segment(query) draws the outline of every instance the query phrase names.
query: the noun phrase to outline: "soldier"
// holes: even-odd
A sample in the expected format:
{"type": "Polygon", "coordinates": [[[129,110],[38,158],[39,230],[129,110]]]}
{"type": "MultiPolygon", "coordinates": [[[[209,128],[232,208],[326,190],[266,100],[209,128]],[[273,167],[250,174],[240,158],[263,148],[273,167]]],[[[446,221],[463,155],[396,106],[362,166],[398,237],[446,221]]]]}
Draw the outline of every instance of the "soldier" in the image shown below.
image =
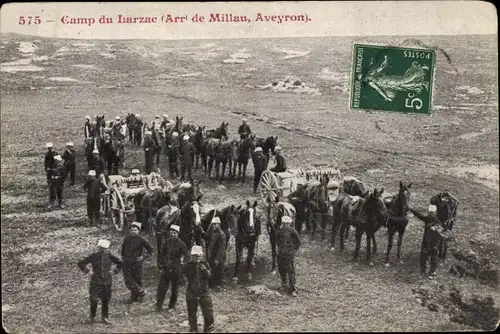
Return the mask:
{"type": "Polygon", "coordinates": [[[108,189],[106,185],[96,178],[96,170],[90,170],[88,174],[88,178],[83,188],[84,191],[87,191],[87,212],[90,222],[89,226],[94,226],[94,219],[96,219],[96,222],[99,223],[100,217],[100,194],[106,192],[108,189]]]}
{"type": "Polygon", "coordinates": [[[168,149],[168,158],[169,170],[170,178],[179,177],[180,175],[178,168],[177,161],[178,150],[179,146],[178,139],[178,133],[173,131],[171,141],[169,144],[168,149]]]}
{"type": "Polygon", "coordinates": [[[144,123],[140,115],[141,114],[136,114],[136,122],[134,130],[135,132],[136,145],[140,145],[142,141],[142,130],[144,123]]]}
{"type": "Polygon", "coordinates": [[[168,124],[172,125],[171,121],[168,119],[168,115],[166,114],[164,114],[163,117],[163,121],[161,122],[160,129],[167,129],[168,126],[166,125],[168,124]]]}
{"type": "Polygon", "coordinates": [[[156,150],[156,145],[152,137],[151,138],[152,132],[150,131],[146,131],[145,133],[145,137],[143,147],[145,154],[145,170],[146,174],[150,174],[153,171],[154,167],[154,160],[153,160],[156,150]]]}
{"type": "Polygon", "coordinates": [[[208,262],[212,270],[212,277],[209,282],[211,287],[215,288],[216,291],[223,287],[223,274],[224,266],[226,259],[226,235],[222,230],[220,226],[221,222],[219,217],[214,217],[211,222],[211,231],[209,231],[208,239],[208,252],[207,256],[208,262]]]}
{"type": "Polygon", "coordinates": [[[53,206],[55,200],[57,199],[59,208],[63,209],[65,207],[62,205],[63,197],[63,192],[64,182],[67,174],[65,169],[62,163],[62,159],[60,155],[56,155],[54,158],[55,164],[51,172],[49,189],[50,197],[49,195],[50,200],[49,209],[53,206]]]}
{"type": "Polygon", "coordinates": [[[420,263],[420,273],[422,277],[425,276],[427,263],[430,256],[430,271],[428,277],[430,280],[434,279],[438,261],[438,246],[443,237],[441,233],[442,227],[440,222],[436,214],[437,208],[435,205],[429,205],[427,214],[419,212],[413,209],[409,209],[414,215],[425,223],[423,239],[421,244],[420,263]]]}
{"type": "Polygon", "coordinates": [[[238,134],[239,134],[241,139],[243,140],[244,139],[249,135],[251,134],[251,130],[248,124],[247,123],[247,119],[245,118],[242,119],[242,123],[240,126],[238,130],[238,134]]]}
{"type": "Polygon", "coordinates": [[[278,268],[281,278],[283,290],[291,292],[292,296],[296,297],[294,256],[300,247],[301,243],[297,231],[291,228],[292,219],[288,216],[284,216],[282,219],[282,225],[276,236],[276,242],[278,249],[278,257],[277,255],[278,268]],[[287,285],[289,280],[289,290],[287,285]]]}
{"type": "Polygon", "coordinates": [[[97,312],[98,300],[101,299],[102,305],[101,309],[102,321],[107,324],[112,324],[109,320],[109,302],[111,298],[112,288],[112,277],[110,271],[112,263],[116,263],[116,267],[114,271],[115,274],[119,273],[123,262],[117,257],[109,252],[110,240],[99,240],[98,245],[99,251],[90,255],[78,262],[78,266],[85,274],[89,273],[88,264],[91,264],[93,273],[91,277],[89,290],[90,296],[90,322],[93,323],[97,312]]]}
{"type": "Polygon", "coordinates": [[[121,119],[120,116],[116,116],[115,119],[115,121],[112,128],[112,133],[113,137],[118,139],[123,140],[124,139],[124,135],[122,127],[121,119]]]}
{"type": "Polygon", "coordinates": [[[53,143],[50,142],[46,144],[47,152],[45,155],[45,160],[44,164],[47,180],[47,184],[50,185],[50,179],[51,173],[54,168],[55,164],[54,158],[57,154],[53,149],[53,143]]]}
{"type": "Polygon", "coordinates": [[[84,129],[84,133],[85,139],[88,139],[93,137],[94,135],[93,131],[93,127],[91,123],[91,119],[90,116],[86,116],[85,119],[84,129]]]}
{"type": "Polygon", "coordinates": [[[151,256],[153,252],[153,247],[146,239],[139,235],[139,233],[142,224],[138,222],[134,221],[131,225],[130,229],[131,233],[125,237],[122,245],[121,254],[123,262],[123,270],[124,280],[127,287],[131,292],[131,297],[126,303],[130,304],[136,301],[142,302],[144,297],[146,294],[142,287],[143,271],[143,260],[146,258],[151,256]],[[147,253],[143,257],[143,250],[145,249],[147,253]]]}
{"type": "Polygon", "coordinates": [[[182,144],[179,148],[179,153],[181,161],[181,181],[185,181],[186,170],[188,175],[188,180],[192,180],[192,170],[193,160],[195,149],[192,143],[189,142],[189,135],[184,135],[182,144]]]}
{"type": "Polygon", "coordinates": [[[188,254],[188,250],[186,245],[178,236],[181,227],[177,225],[171,225],[170,228],[169,235],[163,244],[161,252],[159,252],[158,261],[158,265],[161,274],[157,291],[156,304],[156,310],[160,313],[170,284],[171,284],[171,294],[168,307],[168,311],[174,311],[177,302],[179,286],[181,278],[181,273],[182,267],[181,260],[182,256],[187,263],[188,254]]]}
{"type": "Polygon", "coordinates": [[[92,155],[90,159],[89,166],[89,170],[95,170],[96,172],[96,176],[98,179],[103,172],[104,172],[105,168],[105,164],[103,159],[99,154],[99,152],[97,148],[92,151],[92,155]]]}
{"type": "Polygon", "coordinates": [[[69,173],[71,179],[71,183],[70,186],[72,189],[75,185],[75,175],[76,169],[75,156],[75,152],[73,148],[74,146],[73,142],[68,142],[66,146],[67,146],[67,148],[63,154],[64,165],[66,169],[66,173],[69,173]]]}
{"type": "Polygon", "coordinates": [[[282,154],[281,146],[277,146],[275,147],[276,157],[276,164],[274,168],[271,168],[271,171],[276,173],[285,172],[287,168],[285,159],[283,155],[282,154]]]}
{"type": "Polygon", "coordinates": [[[201,246],[196,245],[191,248],[191,261],[185,264],[183,268],[183,273],[187,276],[188,285],[186,289],[186,299],[189,322],[191,332],[197,332],[197,312],[198,306],[200,306],[204,319],[204,332],[214,332],[214,320],[212,299],[208,287],[208,280],[210,279],[211,275],[210,267],[206,261],[201,261],[203,251],[201,246]]]}
{"type": "Polygon", "coordinates": [[[262,148],[260,147],[256,147],[252,156],[252,160],[254,165],[254,193],[256,193],[260,178],[263,172],[267,169],[268,161],[267,155],[264,153],[262,148]]]}

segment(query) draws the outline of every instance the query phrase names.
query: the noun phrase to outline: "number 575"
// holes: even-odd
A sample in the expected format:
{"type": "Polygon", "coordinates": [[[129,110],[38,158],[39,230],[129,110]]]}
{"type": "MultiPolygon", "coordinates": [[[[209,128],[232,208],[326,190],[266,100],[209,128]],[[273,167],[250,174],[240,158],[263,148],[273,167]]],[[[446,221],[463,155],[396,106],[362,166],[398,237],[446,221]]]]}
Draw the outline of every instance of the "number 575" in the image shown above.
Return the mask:
{"type": "Polygon", "coordinates": [[[30,16],[24,17],[26,16],[20,16],[19,19],[19,24],[22,25],[29,24],[27,25],[36,24],[40,24],[41,22],[40,16],[30,16]]]}

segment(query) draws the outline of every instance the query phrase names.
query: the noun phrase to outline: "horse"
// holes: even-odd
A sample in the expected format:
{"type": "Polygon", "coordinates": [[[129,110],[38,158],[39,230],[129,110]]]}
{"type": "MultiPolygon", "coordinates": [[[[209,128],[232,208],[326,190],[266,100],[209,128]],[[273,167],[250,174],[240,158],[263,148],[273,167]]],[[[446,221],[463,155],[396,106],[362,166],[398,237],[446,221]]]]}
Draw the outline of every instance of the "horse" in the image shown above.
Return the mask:
{"type": "Polygon", "coordinates": [[[272,253],[272,267],[271,271],[273,275],[276,274],[277,254],[276,236],[282,223],[282,218],[285,216],[291,217],[294,222],[297,216],[296,209],[292,203],[280,201],[278,195],[274,202],[268,197],[267,202],[267,221],[266,225],[270,241],[272,253]]]}
{"type": "Polygon", "coordinates": [[[277,145],[278,136],[272,137],[274,136],[270,136],[266,138],[258,137],[253,136],[253,138],[255,142],[255,147],[262,147],[263,150],[267,157],[270,158],[270,151],[274,156],[275,154],[275,148],[277,145]]]}
{"type": "MultiPolygon", "coordinates": [[[[193,144],[195,148],[195,169],[198,170],[199,168],[199,164],[200,156],[202,152],[203,148],[204,136],[205,130],[205,126],[198,126],[198,127],[195,132],[195,134],[193,140],[193,144]]],[[[202,163],[204,167],[204,163],[202,159],[202,163]]]]}
{"type": "Polygon", "coordinates": [[[214,161],[215,161],[216,179],[220,179],[222,181],[224,178],[226,168],[229,163],[229,179],[232,175],[232,170],[234,147],[236,145],[236,141],[223,141],[220,139],[209,138],[204,141],[205,147],[205,152],[208,156],[207,175],[210,179],[214,161]],[[222,165],[222,170],[220,171],[221,163],[222,165]]]}
{"type": "Polygon", "coordinates": [[[393,243],[393,239],[396,232],[398,233],[397,253],[397,257],[401,262],[401,251],[403,236],[409,220],[407,216],[410,207],[409,204],[411,195],[409,191],[413,183],[406,185],[401,181],[400,181],[398,194],[388,198],[384,198],[384,203],[388,210],[389,214],[389,219],[387,224],[388,232],[388,238],[387,251],[385,260],[386,266],[389,266],[389,258],[393,243]]]}
{"type": "MultiPolygon", "coordinates": [[[[200,212],[201,210],[201,206],[199,202],[195,200],[190,199],[184,203],[180,210],[178,221],[172,221],[167,227],[167,231],[173,223],[179,223],[180,226],[179,237],[186,245],[189,250],[193,245],[193,238],[195,235],[195,231],[200,229],[201,219],[200,212]]],[[[197,240],[196,244],[201,244],[201,240],[197,240]]],[[[197,233],[197,237],[201,235],[197,233]]]]}
{"type": "Polygon", "coordinates": [[[201,181],[192,180],[192,181],[184,183],[180,183],[175,186],[171,190],[172,192],[177,193],[177,202],[179,207],[182,207],[187,201],[191,200],[195,201],[199,201],[203,198],[203,194],[200,188],[201,181]]]}
{"type": "Polygon", "coordinates": [[[340,210],[340,217],[341,221],[340,228],[340,248],[342,252],[344,248],[344,238],[345,230],[352,224],[356,229],[356,246],[354,252],[354,260],[356,260],[359,254],[362,235],[366,233],[367,252],[366,257],[370,265],[374,265],[371,261],[371,256],[372,250],[371,241],[373,241],[373,252],[376,253],[377,247],[376,248],[375,234],[381,226],[387,226],[387,222],[389,217],[387,209],[382,199],[383,187],[379,192],[376,188],[371,195],[368,190],[362,198],[346,195],[341,199],[342,203],[340,210]]]}
{"type": "Polygon", "coordinates": [[[119,175],[119,168],[123,168],[124,164],[124,145],[123,141],[112,137],[105,143],[103,148],[104,152],[103,152],[106,157],[106,160],[108,168],[108,175],[119,175]]]}
{"type": "Polygon", "coordinates": [[[97,135],[101,139],[103,135],[103,131],[106,126],[105,116],[104,115],[98,116],[100,115],[96,115],[95,118],[95,127],[97,135]]]}
{"type": "Polygon", "coordinates": [[[238,280],[239,269],[243,250],[245,247],[248,251],[247,255],[246,271],[247,277],[250,280],[252,276],[251,273],[252,264],[255,254],[256,245],[261,233],[261,222],[257,215],[256,208],[258,205],[256,200],[251,207],[249,200],[246,200],[246,207],[239,210],[237,225],[237,232],[235,237],[236,259],[235,267],[233,276],[233,280],[237,282],[238,280]]]}
{"type": "Polygon", "coordinates": [[[264,154],[259,154],[253,151],[252,156],[252,160],[254,168],[254,169],[253,192],[256,193],[262,173],[267,169],[269,158],[264,154]]]}
{"type": "MultiPolygon", "coordinates": [[[[437,206],[437,216],[445,232],[446,231],[452,231],[454,224],[456,220],[456,215],[459,202],[454,196],[447,191],[441,192],[431,197],[430,204],[437,206]]],[[[447,248],[448,248],[446,240],[443,238],[439,244],[439,254],[438,256],[442,264],[446,260],[447,248]]]]}
{"type": "Polygon", "coordinates": [[[229,123],[228,122],[226,123],[222,122],[220,126],[216,129],[211,129],[206,131],[206,137],[209,138],[213,138],[217,139],[228,140],[229,133],[228,128],[229,123]]]}
{"type": "Polygon", "coordinates": [[[241,182],[245,182],[247,166],[252,153],[255,148],[252,135],[247,137],[239,142],[237,142],[235,146],[236,152],[233,153],[233,157],[235,158],[233,170],[233,176],[237,175],[236,174],[236,168],[238,165],[238,178],[241,182]]]}
{"type": "Polygon", "coordinates": [[[183,117],[180,117],[176,116],[176,121],[175,126],[174,128],[176,133],[181,134],[183,131],[183,126],[182,121],[183,123],[183,117]]]}
{"type": "Polygon", "coordinates": [[[136,217],[137,221],[141,222],[145,226],[146,226],[154,233],[155,233],[154,229],[155,227],[153,222],[150,222],[150,218],[155,218],[159,209],[166,205],[171,203],[172,196],[170,191],[166,191],[161,188],[157,188],[152,190],[147,188],[140,191],[134,198],[134,204],[136,217]]]}

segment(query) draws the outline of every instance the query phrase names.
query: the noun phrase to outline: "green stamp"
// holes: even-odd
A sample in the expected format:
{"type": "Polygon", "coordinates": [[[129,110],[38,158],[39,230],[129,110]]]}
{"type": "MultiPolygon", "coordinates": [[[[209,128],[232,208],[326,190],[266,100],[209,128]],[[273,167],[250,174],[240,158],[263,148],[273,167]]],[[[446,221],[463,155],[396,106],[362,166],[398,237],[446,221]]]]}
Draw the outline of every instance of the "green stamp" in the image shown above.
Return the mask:
{"type": "Polygon", "coordinates": [[[381,46],[354,44],[350,105],[352,109],[375,110],[406,113],[430,114],[431,110],[433,78],[435,62],[435,51],[427,49],[381,46]]]}

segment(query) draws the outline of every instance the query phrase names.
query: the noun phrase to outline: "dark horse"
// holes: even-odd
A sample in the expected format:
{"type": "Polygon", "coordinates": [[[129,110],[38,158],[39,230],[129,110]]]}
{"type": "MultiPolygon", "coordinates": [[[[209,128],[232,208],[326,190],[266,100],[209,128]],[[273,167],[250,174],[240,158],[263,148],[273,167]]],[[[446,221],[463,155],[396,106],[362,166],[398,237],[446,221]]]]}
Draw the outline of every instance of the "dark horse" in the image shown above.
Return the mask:
{"type": "MultiPolygon", "coordinates": [[[[214,162],[215,160],[216,179],[224,180],[224,177],[226,168],[229,163],[229,177],[231,177],[233,159],[234,147],[237,143],[234,141],[222,141],[221,139],[207,138],[204,143],[204,151],[208,157],[208,166],[204,168],[207,172],[207,176],[210,178],[214,162]]],[[[206,158],[202,158],[205,162],[206,162],[206,158]]]]}
{"type": "MultiPolygon", "coordinates": [[[[190,199],[181,207],[180,216],[180,226],[179,237],[186,245],[189,250],[193,245],[193,240],[195,236],[195,231],[201,229],[201,218],[200,214],[201,206],[198,201],[194,201],[190,199]]],[[[200,238],[196,243],[201,244],[200,238]]],[[[198,238],[202,236],[198,234],[198,238]]]]}
{"type": "Polygon", "coordinates": [[[235,146],[236,150],[236,154],[235,161],[233,169],[233,178],[236,174],[236,167],[238,167],[238,180],[245,182],[247,166],[250,158],[255,148],[255,145],[253,139],[253,134],[244,139],[239,142],[237,142],[235,146]]]}
{"type": "MultiPolygon", "coordinates": [[[[376,249],[375,234],[381,226],[386,226],[388,218],[388,211],[382,199],[383,187],[380,191],[374,190],[372,194],[366,192],[363,198],[354,198],[349,195],[343,194],[342,198],[336,200],[341,201],[340,212],[340,217],[341,221],[340,228],[340,248],[342,252],[344,248],[344,240],[345,230],[352,224],[356,229],[356,245],[354,253],[354,259],[356,260],[359,254],[362,235],[366,233],[367,250],[366,257],[370,265],[374,265],[371,261],[371,256],[372,250],[371,241],[373,241],[373,252],[376,253],[376,249]]],[[[337,212],[338,206],[334,207],[334,216],[339,218],[339,213],[337,212]]],[[[339,226],[335,223],[334,227],[335,229],[339,226]]]]}
{"type": "Polygon", "coordinates": [[[213,138],[217,139],[228,140],[229,133],[228,128],[229,123],[228,122],[226,123],[222,122],[220,126],[216,129],[211,129],[206,131],[206,137],[209,138],[213,138]]]}
{"type": "MultiPolygon", "coordinates": [[[[431,197],[430,204],[437,206],[437,216],[445,232],[448,231],[452,231],[456,218],[457,210],[459,202],[456,198],[447,191],[441,192],[431,197]]],[[[446,258],[447,250],[447,245],[446,241],[443,237],[439,245],[439,257],[440,261],[444,262],[446,258]]]]}
{"type": "Polygon", "coordinates": [[[285,216],[291,217],[294,222],[296,218],[296,211],[295,207],[291,203],[285,202],[280,202],[279,197],[277,196],[274,203],[268,196],[267,203],[267,221],[266,225],[270,241],[272,253],[272,273],[275,274],[276,272],[277,254],[276,235],[280,228],[282,223],[282,218],[285,216]]]}
{"type": "Polygon", "coordinates": [[[104,155],[106,159],[108,170],[108,175],[119,175],[119,169],[123,168],[124,162],[124,145],[123,141],[112,137],[106,141],[103,146],[104,155]]]}
{"type": "Polygon", "coordinates": [[[260,220],[257,216],[256,208],[257,206],[257,200],[251,207],[250,201],[246,200],[246,207],[239,210],[237,226],[237,233],[235,237],[236,259],[235,268],[233,276],[233,280],[238,281],[239,268],[244,247],[248,250],[246,265],[246,272],[248,280],[252,278],[251,271],[253,261],[257,242],[261,233],[261,224],[260,220]]]}
{"type": "Polygon", "coordinates": [[[275,148],[277,145],[278,136],[272,137],[274,136],[270,136],[266,138],[257,137],[257,138],[253,137],[255,142],[255,147],[261,147],[268,158],[270,157],[270,153],[275,154],[275,148]]]}
{"type": "Polygon", "coordinates": [[[129,143],[134,144],[132,145],[140,146],[142,139],[142,123],[137,117],[134,113],[129,113],[126,117],[126,122],[128,129],[129,143]]]}
{"type": "Polygon", "coordinates": [[[172,195],[170,191],[166,191],[160,188],[152,190],[147,188],[140,191],[134,198],[134,203],[136,218],[135,219],[143,224],[143,231],[147,228],[153,232],[156,227],[152,223],[149,218],[155,218],[159,209],[171,203],[172,195]]]}
{"type": "Polygon", "coordinates": [[[177,203],[180,208],[187,202],[191,200],[192,201],[199,201],[203,198],[203,194],[200,188],[201,181],[194,180],[188,183],[180,183],[175,186],[171,189],[173,192],[177,192],[177,203]]]}
{"type": "Polygon", "coordinates": [[[253,153],[252,154],[252,160],[254,168],[254,169],[253,192],[256,193],[262,173],[267,169],[269,158],[264,154],[259,154],[255,152],[253,153]]]}
{"type": "Polygon", "coordinates": [[[387,267],[389,264],[389,258],[393,243],[393,239],[396,232],[398,233],[397,253],[397,257],[401,262],[401,251],[403,236],[409,220],[407,216],[410,207],[409,204],[411,195],[408,189],[412,187],[412,182],[407,185],[400,181],[398,194],[388,198],[384,198],[384,202],[389,212],[389,219],[387,224],[388,232],[388,238],[387,251],[385,261],[387,267]]]}

